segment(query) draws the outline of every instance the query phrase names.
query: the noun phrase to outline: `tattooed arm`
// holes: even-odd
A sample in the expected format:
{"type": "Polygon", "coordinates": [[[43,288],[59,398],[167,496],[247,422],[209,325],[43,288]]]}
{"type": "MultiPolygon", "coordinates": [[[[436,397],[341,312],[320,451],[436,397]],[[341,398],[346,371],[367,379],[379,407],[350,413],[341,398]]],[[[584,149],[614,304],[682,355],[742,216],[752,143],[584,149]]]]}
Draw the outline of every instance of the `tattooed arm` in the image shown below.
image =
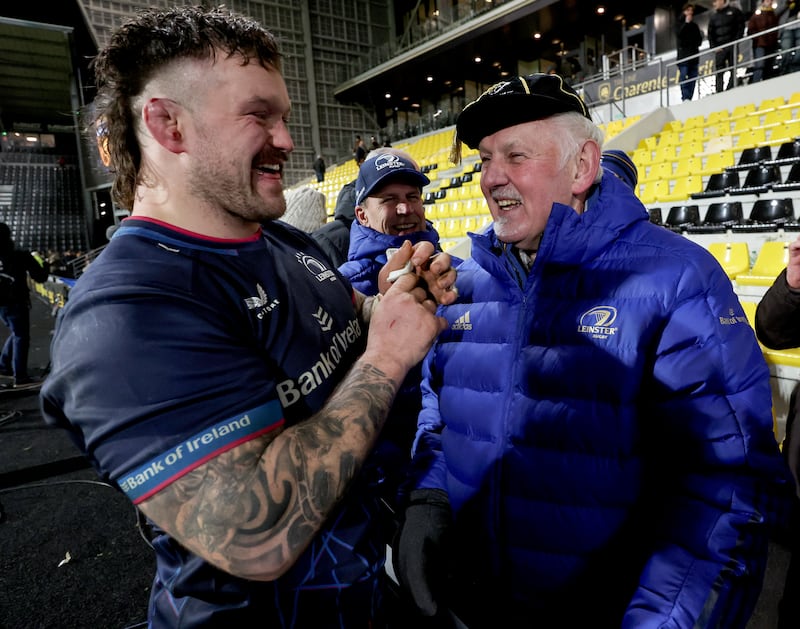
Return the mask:
{"type": "Polygon", "coordinates": [[[144,513],[188,549],[233,575],[256,580],[271,580],[281,576],[307,547],[345,492],[372,447],[384,423],[394,397],[408,370],[422,359],[445,322],[433,315],[434,303],[425,300],[425,291],[415,287],[416,277],[408,275],[398,279],[373,312],[367,348],[320,411],[308,419],[277,434],[272,433],[250,441],[221,454],[165,488],[139,505],[144,513]]]}

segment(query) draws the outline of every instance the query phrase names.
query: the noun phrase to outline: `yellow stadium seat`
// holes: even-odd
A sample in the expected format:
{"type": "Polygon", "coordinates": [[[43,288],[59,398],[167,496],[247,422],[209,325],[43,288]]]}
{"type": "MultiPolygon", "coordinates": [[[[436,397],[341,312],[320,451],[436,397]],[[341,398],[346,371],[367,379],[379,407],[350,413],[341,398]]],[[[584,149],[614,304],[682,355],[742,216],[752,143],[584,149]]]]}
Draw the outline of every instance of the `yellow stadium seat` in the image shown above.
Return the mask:
{"type": "Polygon", "coordinates": [[[770,131],[769,140],[769,144],[775,144],[792,141],[795,137],[800,137],[800,120],[793,120],[793,121],[774,126],[770,131]]]}
{"type": "Polygon", "coordinates": [[[639,188],[640,192],[639,197],[643,204],[646,205],[661,201],[663,196],[669,194],[669,181],[665,179],[656,179],[656,180],[644,182],[639,188]]]}
{"type": "Polygon", "coordinates": [[[705,136],[705,132],[703,127],[695,127],[685,131],[682,135],[681,140],[681,145],[689,142],[702,142],[705,136]]]}
{"type": "Polygon", "coordinates": [[[641,148],[648,149],[652,151],[656,148],[658,141],[657,136],[649,136],[642,139],[638,144],[637,148],[641,148]]]}
{"type": "Polygon", "coordinates": [[[751,286],[770,286],[786,266],[789,258],[788,247],[789,243],[785,241],[768,241],[763,243],[751,270],[736,276],[735,280],[737,284],[751,286]]]}
{"type": "Polygon", "coordinates": [[[730,279],[734,279],[737,275],[746,273],[750,271],[750,255],[748,246],[746,242],[715,242],[709,244],[709,251],[719,263],[730,279]]]}
{"type": "Polygon", "coordinates": [[[733,134],[742,133],[750,130],[754,127],[760,124],[761,115],[757,113],[753,113],[738,118],[734,120],[732,130],[733,134]]]}
{"type": "Polygon", "coordinates": [[[762,128],[754,128],[738,135],[735,140],[733,145],[733,149],[739,151],[749,148],[753,148],[761,145],[766,144],[766,131],[762,128]]]}
{"type": "Polygon", "coordinates": [[[704,116],[700,115],[696,115],[688,118],[684,122],[682,128],[684,132],[697,128],[702,128],[706,123],[704,116]]]}
{"type": "Polygon", "coordinates": [[[781,107],[786,104],[786,100],[781,95],[776,97],[768,98],[761,102],[756,110],[763,113],[764,112],[775,109],[781,107]]]}
{"type": "Polygon", "coordinates": [[[730,114],[729,118],[733,120],[742,117],[746,116],[756,111],[756,107],[754,103],[747,103],[735,107],[730,114]]]}
{"type": "Polygon", "coordinates": [[[723,172],[726,167],[735,165],[735,156],[732,150],[725,151],[721,151],[710,154],[706,159],[704,167],[699,174],[705,175],[723,172]]]}
{"type": "Polygon", "coordinates": [[[652,163],[652,150],[645,148],[636,148],[633,153],[632,159],[640,171],[644,171],[644,167],[652,163]]]}
{"type": "Polygon", "coordinates": [[[677,149],[675,144],[667,144],[665,145],[660,145],[654,150],[653,161],[655,163],[677,160],[677,149]]]}
{"type": "Polygon", "coordinates": [[[729,112],[725,110],[718,110],[720,111],[711,112],[706,118],[705,122],[705,126],[711,125],[728,120],[730,116],[729,112]]]}
{"type": "Polygon", "coordinates": [[[703,182],[701,175],[690,175],[675,179],[670,191],[659,195],[658,201],[684,201],[690,198],[691,194],[702,191],[703,182]]]}
{"type": "Polygon", "coordinates": [[[702,139],[697,141],[688,141],[682,142],[679,146],[679,151],[678,156],[680,160],[688,157],[695,157],[704,152],[704,145],[702,139]]]}
{"type": "Polygon", "coordinates": [[[666,180],[672,177],[673,166],[672,162],[653,163],[648,169],[645,175],[641,179],[642,182],[646,182],[660,180],[666,180]]]}
{"type": "Polygon", "coordinates": [[[679,158],[676,165],[673,175],[677,177],[681,177],[691,175],[697,175],[702,169],[702,159],[697,157],[686,157],[684,158],[679,158]]]}

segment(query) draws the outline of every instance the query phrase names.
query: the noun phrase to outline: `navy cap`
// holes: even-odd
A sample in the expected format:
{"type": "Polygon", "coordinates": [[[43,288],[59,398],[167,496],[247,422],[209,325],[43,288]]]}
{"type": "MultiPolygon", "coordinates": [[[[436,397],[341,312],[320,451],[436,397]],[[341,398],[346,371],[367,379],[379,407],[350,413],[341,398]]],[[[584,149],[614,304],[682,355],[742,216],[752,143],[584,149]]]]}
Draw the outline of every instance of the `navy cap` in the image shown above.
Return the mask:
{"type": "Polygon", "coordinates": [[[355,193],[355,204],[359,205],[374,191],[394,180],[406,181],[421,188],[431,183],[429,178],[418,169],[415,164],[402,156],[392,152],[371,152],[365,161],[361,164],[356,182],[355,193]]]}
{"type": "Polygon", "coordinates": [[[604,151],[601,156],[601,164],[604,169],[611,172],[627,184],[630,188],[635,190],[638,183],[638,171],[635,165],[629,156],[624,151],[613,149],[604,151]]]}
{"type": "Polygon", "coordinates": [[[591,120],[588,109],[578,94],[557,75],[553,74],[537,73],[525,76],[518,76],[498,83],[489,88],[474,101],[466,105],[458,117],[456,125],[456,138],[474,150],[483,138],[508,127],[527,122],[543,119],[559,113],[576,112],[591,120]]]}

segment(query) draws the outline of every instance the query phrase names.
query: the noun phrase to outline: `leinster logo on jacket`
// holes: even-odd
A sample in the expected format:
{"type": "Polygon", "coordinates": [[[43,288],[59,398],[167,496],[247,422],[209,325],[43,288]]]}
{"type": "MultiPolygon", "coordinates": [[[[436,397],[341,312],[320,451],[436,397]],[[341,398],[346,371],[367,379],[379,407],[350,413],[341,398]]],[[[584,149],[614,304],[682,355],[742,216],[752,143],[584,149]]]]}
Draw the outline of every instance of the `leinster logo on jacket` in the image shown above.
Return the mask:
{"type": "Polygon", "coordinates": [[[604,305],[594,307],[581,315],[579,319],[578,330],[579,333],[588,335],[593,338],[604,339],[616,334],[618,327],[612,327],[617,317],[617,309],[611,306],[604,305]]]}

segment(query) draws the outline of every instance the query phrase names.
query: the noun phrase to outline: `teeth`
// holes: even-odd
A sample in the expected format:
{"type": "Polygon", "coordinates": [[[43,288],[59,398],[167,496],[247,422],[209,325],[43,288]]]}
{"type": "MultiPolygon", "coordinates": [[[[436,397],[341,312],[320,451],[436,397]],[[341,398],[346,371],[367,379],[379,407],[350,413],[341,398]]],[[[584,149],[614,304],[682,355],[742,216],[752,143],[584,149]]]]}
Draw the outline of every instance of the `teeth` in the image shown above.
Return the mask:
{"type": "Polygon", "coordinates": [[[498,200],[497,203],[499,207],[503,208],[508,207],[519,204],[519,201],[513,200],[498,200]]]}

